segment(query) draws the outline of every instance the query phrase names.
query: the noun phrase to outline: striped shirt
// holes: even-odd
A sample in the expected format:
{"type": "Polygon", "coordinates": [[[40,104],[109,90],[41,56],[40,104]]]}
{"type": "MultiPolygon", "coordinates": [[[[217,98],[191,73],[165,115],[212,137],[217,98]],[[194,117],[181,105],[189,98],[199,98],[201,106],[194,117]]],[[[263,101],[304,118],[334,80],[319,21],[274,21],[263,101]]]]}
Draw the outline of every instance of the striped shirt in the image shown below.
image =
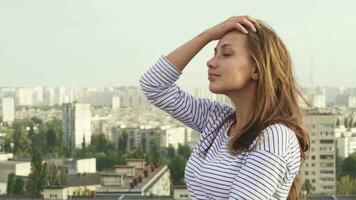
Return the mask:
{"type": "MultiPolygon", "coordinates": [[[[195,130],[201,133],[200,137],[189,158],[185,170],[185,179],[190,198],[193,199],[286,199],[293,181],[296,176],[299,172],[300,164],[300,153],[298,141],[293,130],[282,124],[273,124],[264,129],[260,137],[255,150],[237,155],[232,155],[227,152],[227,144],[230,138],[228,137],[227,132],[234,120],[235,109],[226,104],[204,98],[194,97],[188,93],[182,90],[175,84],[182,72],[171,63],[162,55],[158,61],[141,76],[140,81],[141,88],[150,103],[167,112],[174,118],[195,130]]],[[[256,139],[251,145],[256,144],[256,139]]]]}

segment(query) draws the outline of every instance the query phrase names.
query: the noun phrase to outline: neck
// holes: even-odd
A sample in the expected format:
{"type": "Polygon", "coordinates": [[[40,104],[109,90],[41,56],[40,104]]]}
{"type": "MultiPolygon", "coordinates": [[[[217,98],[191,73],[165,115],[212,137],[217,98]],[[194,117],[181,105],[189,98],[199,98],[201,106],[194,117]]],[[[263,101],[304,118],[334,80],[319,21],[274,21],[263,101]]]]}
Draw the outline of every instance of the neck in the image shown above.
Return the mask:
{"type": "Polygon", "coordinates": [[[256,82],[253,82],[243,90],[239,91],[233,92],[226,94],[234,104],[235,108],[236,124],[235,122],[233,126],[235,130],[239,130],[243,128],[252,118],[255,110],[257,98],[257,86],[256,82]]]}

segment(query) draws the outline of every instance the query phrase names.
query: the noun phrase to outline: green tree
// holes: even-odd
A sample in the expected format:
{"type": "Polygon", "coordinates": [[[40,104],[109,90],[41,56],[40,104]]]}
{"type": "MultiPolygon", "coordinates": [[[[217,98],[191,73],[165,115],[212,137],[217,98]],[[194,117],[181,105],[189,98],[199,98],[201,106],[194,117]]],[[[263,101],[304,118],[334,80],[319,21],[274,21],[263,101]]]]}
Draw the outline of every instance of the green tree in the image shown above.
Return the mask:
{"type": "Polygon", "coordinates": [[[350,118],[348,126],[350,129],[353,125],[353,117],[351,117],[351,120],[350,118]]]}
{"type": "Polygon", "coordinates": [[[33,117],[30,119],[32,123],[37,125],[40,126],[43,124],[43,121],[40,119],[36,117],[33,117]]]}
{"type": "Polygon", "coordinates": [[[188,160],[189,157],[191,153],[191,149],[189,145],[183,145],[179,144],[178,149],[178,154],[182,156],[183,156],[184,159],[188,160]]]}
{"type": "Polygon", "coordinates": [[[151,148],[149,154],[150,159],[149,160],[153,163],[151,164],[161,163],[162,156],[161,155],[160,147],[155,143],[151,146],[151,148]]]}
{"type": "Polygon", "coordinates": [[[14,194],[24,194],[24,181],[21,177],[17,177],[19,178],[16,178],[14,189],[14,194]]]}
{"type": "Polygon", "coordinates": [[[342,169],[342,175],[344,176],[349,175],[351,176],[349,177],[356,178],[356,153],[351,154],[349,157],[348,157],[344,159],[342,169]]]}
{"type": "Polygon", "coordinates": [[[86,150],[86,145],[85,136],[83,136],[82,147],[83,150],[86,150]]]}
{"type": "Polygon", "coordinates": [[[65,168],[63,167],[60,168],[59,179],[59,185],[63,185],[61,186],[67,185],[68,180],[68,176],[65,168]]]}
{"type": "Polygon", "coordinates": [[[16,147],[13,148],[17,150],[14,150],[16,155],[21,156],[28,156],[31,151],[31,147],[32,143],[24,133],[21,133],[20,137],[19,138],[15,144],[17,144],[16,147]]]}
{"type": "Polygon", "coordinates": [[[118,152],[122,154],[125,154],[127,151],[128,135],[126,132],[123,132],[123,133],[119,139],[118,140],[117,149],[118,147],[118,152]]]}
{"type": "Polygon", "coordinates": [[[13,133],[6,133],[4,143],[4,151],[7,152],[12,152],[13,154],[13,149],[11,147],[11,143],[13,143],[13,133]]]}
{"type": "Polygon", "coordinates": [[[115,150],[113,145],[107,140],[104,134],[100,134],[98,135],[93,135],[91,139],[91,145],[89,145],[91,149],[91,151],[102,152],[107,152],[115,150]]]}
{"type": "Polygon", "coordinates": [[[340,120],[341,119],[337,118],[336,125],[336,127],[339,127],[340,125],[340,120]]]}
{"type": "Polygon", "coordinates": [[[53,148],[57,146],[57,135],[55,129],[51,128],[50,127],[47,131],[47,135],[46,133],[47,139],[47,147],[49,148],[53,148]]]}
{"type": "Polygon", "coordinates": [[[48,185],[48,178],[47,180],[48,175],[47,168],[47,164],[43,162],[42,156],[40,152],[35,147],[32,152],[31,168],[31,172],[29,176],[29,179],[27,187],[28,187],[28,191],[33,194],[39,194],[41,188],[48,185]]]}
{"type": "Polygon", "coordinates": [[[356,189],[356,184],[355,179],[348,175],[344,176],[341,176],[337,182],[337,192],[338,194],[347,195],[353,194],[354,190],[355,187],[356,189]]]}
{"type": "Polygon", "coordinates": [[[7,187],[7,194],[13,194],[15,190],[15,186],[16,178],[14,173],[10,173],[8,176],[7,187]]]}
{"type": "Polygon", "coordinates": [[[169,164],[170,174],[171,172],[171,177],[173,181],[173,185],[183,185],[184,183],[184,171],[186,163],[186,161],[180,156],[176,156],[172,158],[169,164]]]}
{"type": "Polygon", "coordinates": [[[145,158],[145,153],[141,147],[139,147],[137,148],[132,150],[132,151],[127,154],[126,155],[127,158],[145,158]]]}
{"type": "Polygon", "coordinates": [[[49,185],[54,186],[60,186],[59,179],[58,175],[59,175],[58,171],[57,166],[56,167],[53,163],[52,165],[48,165],[48,179],[49,185]]]}
{"type": "Polygon", "coordinates": [[[307,192],[307,195],[313,193],[311,192],[315,189],[314,188],[310,182],[309,179],[305,179],[305,180],[302,186],[302,190],[307,192]]]}
{"type": "Polygon", "coordinates": [[[336,154],[335,159],[336,157],[336,177],[340,177],[342,175],[343,161],[342,157],[338,156],[336,152],[335,156],[336,154]]]}
{"type": "Polygon", "coordinates": [[[170,145],[167,149],[167,155],[169,158],[173,158],[175,155],[175,151],[174,147],[170,145]]]}
{"type": "Polygon", "coordinates": [[[117,153],[118,152],[110,152],[105,154],[103,153],[96,154],[96,165],[98,170],[100,171],[104,169],[113,167],[115,165],[122,165],[126,164],[126,160],[122,155],[117,153]]]}
{"type": "Polygon", "coordinates": [[[29,133],[30,140],[31,139],[33,138],[35,134],[34,129],[34,127],[31,123],[29,133]]]}
{"type": "Polygon", "coordinates": [[[347,124],[347,118],[345,116],[344,121],[344,125],[347,129],[348,122],[347,124]]]}

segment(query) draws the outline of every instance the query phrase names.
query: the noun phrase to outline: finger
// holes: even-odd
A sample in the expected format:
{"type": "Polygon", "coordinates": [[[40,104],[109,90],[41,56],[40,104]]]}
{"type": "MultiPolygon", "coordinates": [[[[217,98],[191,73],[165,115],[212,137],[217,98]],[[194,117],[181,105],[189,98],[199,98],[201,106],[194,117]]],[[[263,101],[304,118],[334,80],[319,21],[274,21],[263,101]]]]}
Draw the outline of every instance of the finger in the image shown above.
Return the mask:
{"type": "Polygon", "coordinates": [[[261,28],[258,21],[255,19],[249,16],[246,16],[247,19],[252,22],[255,26],[256,28],[256,26],[260,28],[261,28]]]}
{"type": "Polygon", "coordinates": [[[248,34],[248,32],[240,23],[236,23],[236,28],[242,32],[243,33],[248,34]]]}
{"type": "Polygon", "coordinates": [[[242,22],[240,22],[248,26],[252,31],[256,32],[257,31],[252,22],[250,21],[246,18],[242,18],[242,22]]]}

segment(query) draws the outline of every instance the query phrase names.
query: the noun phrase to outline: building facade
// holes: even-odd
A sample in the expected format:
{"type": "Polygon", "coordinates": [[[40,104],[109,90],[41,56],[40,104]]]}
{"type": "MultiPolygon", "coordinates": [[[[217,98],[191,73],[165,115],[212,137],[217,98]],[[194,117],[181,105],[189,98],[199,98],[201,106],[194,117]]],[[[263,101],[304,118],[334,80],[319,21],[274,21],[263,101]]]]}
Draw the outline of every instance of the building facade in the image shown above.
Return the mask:
{"type": "Polygon", "coordinates": [[[87,147],[91,142],[91,108],[89,104],[75,103],[64,103],[62,106],[62,117],[63,139],[64,145],[67,149],[72,150],[77,148],[81,149],[84,142],[87,147]]]}
{"type": "Polygon", "coordinates": [[[314,188],[313,194],[335,194],[336,190],[336,174],[335,149],[336,145],[334,133],[335,129],[335,125],[337,117],[335,115],[319,114],[309,114],[303,117],[307,127],[311,142],[309,155],[308,155],[304,165],[304,179],[309,181],[314,188]]]}

